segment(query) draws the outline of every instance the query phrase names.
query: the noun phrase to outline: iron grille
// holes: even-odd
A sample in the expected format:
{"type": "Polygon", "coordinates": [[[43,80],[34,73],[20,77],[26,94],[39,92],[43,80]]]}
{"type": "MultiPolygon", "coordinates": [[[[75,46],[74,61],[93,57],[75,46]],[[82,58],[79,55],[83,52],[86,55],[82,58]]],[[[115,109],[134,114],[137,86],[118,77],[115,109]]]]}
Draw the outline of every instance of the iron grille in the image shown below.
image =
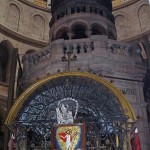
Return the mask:
{"type": "MultiPolygon", "coordinates": [[[[19,149],[24,141],[28,142],[27,143],[28,149],[33,149],[36,147],[41,147],[38,149],[50,149],[51,141],[51,130],[53,125],[57,123],[56,109],[58,102],[65,98],[71,98],[77,100],[79,105],[78,112],[74,123],[85,123],[87,130],[86,136],[87,141],[86,144],[87,150],[123,150],[125,145],[124,140],[125,142],[126,130],[126,125],[128,117],[124,115],[123,110],[116,96],[106,87],[102,84],[92,79],[86,77],[76,76],[65,76],[53,79],[44,84],[33,92],[27,99],[22,108],[19,112],[14,123],[11,128],[15,129],[16,139],[17,143],[16,145],[19,149]]],[[[70,103],[73,111],[75,114],[75,106],[70,103]]]]}

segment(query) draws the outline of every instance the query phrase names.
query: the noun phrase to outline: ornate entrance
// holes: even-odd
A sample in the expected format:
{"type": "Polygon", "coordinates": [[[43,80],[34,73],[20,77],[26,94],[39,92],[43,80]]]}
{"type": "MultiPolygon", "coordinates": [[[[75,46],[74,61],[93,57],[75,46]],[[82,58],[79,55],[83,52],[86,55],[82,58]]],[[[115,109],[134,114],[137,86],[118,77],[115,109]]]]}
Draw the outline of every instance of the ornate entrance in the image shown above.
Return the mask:
{"type": "Polygon", "coordinates": [[[9,126],[11,130],[15,134],[16,138],[16,149],[21,149],[25,147],[30,150],[39,149],[44,149],[46,150],[51,149],[52,134],[52,128],[54,124],[57,124],[57,115],[56,110],[61,102],[63,102],[63,105],[70,108],[74,117],[74,124],[83,123],[86,125],[86,150],[121,150],[128,149],[127,140],[127,132],[128,119],[135,120],[135,116],[129,104],[126,100],[122,93],[105,80],[92,74],[75,72],[70,73],[62,73],[48,77],[38,82],[33,85],[22,94],[18,99],[12,108],[5,122],[5,124],[9,126]]]}

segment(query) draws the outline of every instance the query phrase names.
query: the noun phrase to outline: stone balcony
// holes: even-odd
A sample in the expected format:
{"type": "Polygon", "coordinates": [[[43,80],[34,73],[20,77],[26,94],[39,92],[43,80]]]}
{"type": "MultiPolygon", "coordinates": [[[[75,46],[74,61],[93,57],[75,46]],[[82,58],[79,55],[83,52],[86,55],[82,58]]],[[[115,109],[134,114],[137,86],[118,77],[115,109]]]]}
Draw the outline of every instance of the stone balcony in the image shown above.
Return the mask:
{"type": "Polygon", "coordinates": [[[126,43],[124,43],[109,39],[105,36],[101,35],[97,36],[91,36],[91,38],[82,39],[66,40],[61,39],[51,42],[48,46],[44,48],[39,51],[29,54],[24,55],[23,58],[24,74],[23,72],[24,81],[30,83],[34,83],[37,79],[45,77],[48,74],[52,74],[56,73],[60,71],[62,72],[67,71],[67,62],[62,61],[63,56],[67,57],[67,53],[68,51],[72,53],[72,57],[77,55],[77,60],[71,62],[70,69],[72,71],[76,71],[78,70],[83,71],[87,71],[92,70],[97,73],[107,76],[121,77],[129,79],[139,80],[142,81],[144,77],[146,70],[146,65],[142,61],[140,54],[140,50],[137,45],[133,45],[126,43]]]}

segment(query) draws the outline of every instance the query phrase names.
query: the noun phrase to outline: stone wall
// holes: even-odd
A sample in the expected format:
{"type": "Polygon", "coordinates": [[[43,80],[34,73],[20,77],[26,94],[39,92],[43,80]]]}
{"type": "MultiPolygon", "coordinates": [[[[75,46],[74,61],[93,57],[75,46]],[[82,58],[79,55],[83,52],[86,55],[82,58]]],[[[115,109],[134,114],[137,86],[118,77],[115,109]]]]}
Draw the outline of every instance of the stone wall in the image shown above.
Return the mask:
{"type": "Polygon", "coordinates": [[[0,40],[9,40],[13,43],[14,47],[15,47],[19,48],[20,52],[18,53],[23,54],[29,49],[38,49],[47,45],[49,38],[49,22],[51,18],[50,11],[49,9],[45,8],[41,8],[27,1],[11,0],[12,1],[6,0],[0,2],[0,7],[1,11],[0,16],[0,40]]]}
{"type": "Polygon", "coordinates": [[[150,16],[150,9],[149,5],[148,0],[138,0],[131,4],[126,6],[127,7],[119,7],[118,9],[114,9],[113,13],[115,17],[116,21],[116,26],[117,30],[118,40],[130,41],[130,38],[135,39],[140,35],[142,35],[150,31],[150,20],[148,19],[150,16]]]}

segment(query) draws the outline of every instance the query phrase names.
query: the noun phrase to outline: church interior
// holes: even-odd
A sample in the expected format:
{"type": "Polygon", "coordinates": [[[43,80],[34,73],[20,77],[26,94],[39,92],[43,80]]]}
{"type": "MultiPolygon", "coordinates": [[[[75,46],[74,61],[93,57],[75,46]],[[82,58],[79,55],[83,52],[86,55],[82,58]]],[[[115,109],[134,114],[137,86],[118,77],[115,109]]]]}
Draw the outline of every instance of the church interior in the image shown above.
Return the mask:
{"type": "Polygon", "coordinates": [[[0,0],[0,87],[0,150],[150,150],[150,18],[150,2],[147,0],[4,0],[0,0]]]}

